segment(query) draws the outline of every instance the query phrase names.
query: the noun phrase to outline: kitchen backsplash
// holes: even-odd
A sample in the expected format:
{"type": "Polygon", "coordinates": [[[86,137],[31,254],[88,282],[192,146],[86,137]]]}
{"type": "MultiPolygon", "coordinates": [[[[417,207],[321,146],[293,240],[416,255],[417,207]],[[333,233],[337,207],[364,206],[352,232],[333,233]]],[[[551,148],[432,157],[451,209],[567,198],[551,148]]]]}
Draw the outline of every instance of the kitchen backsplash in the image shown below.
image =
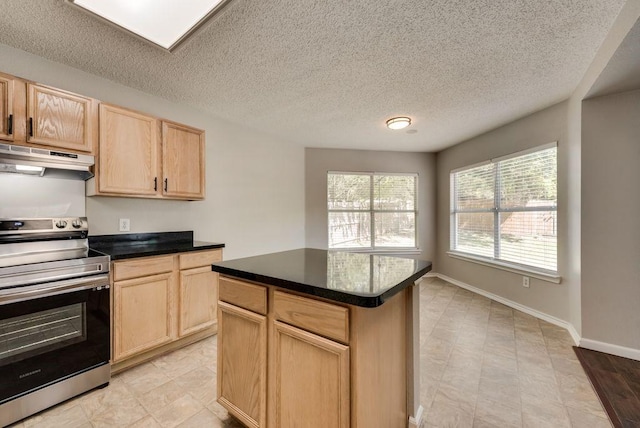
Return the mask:
{"type": "Polygon", "coordinates": [[[86,211],[85,206],[85,182],[80,180],[71,180],[40,177],[33,177],[25,175],[0,173],[0,218],[27,218],[50,217],[62,217],[67,216],[71,217],[84,216],[86,211]]]}

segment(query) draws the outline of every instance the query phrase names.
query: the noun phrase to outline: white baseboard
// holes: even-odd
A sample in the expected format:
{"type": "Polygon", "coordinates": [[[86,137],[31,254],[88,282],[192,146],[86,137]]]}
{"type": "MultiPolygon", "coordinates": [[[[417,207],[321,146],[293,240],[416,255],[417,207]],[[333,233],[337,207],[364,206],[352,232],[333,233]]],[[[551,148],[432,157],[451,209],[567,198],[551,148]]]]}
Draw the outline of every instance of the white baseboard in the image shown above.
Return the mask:
{"type": "Polygon", "coordinates": [[[421,428],[423,423],[423,410],[424,410],[422,405],[420,405],[417,410],[415,415],[413,415],[409,416],[408,423],[408,428],[421,428]]]}
{"type": "Polygon", "coordinates": [[[640,349],[635,349],[607,343],[583,338],[580,342],[580,347],[592,350],[606,353],[618,356],[635,360],[640,361],[640,349]]]}
{"type": "Polygon", "coordinates": [[[436,277],[465,289],[493,300],[548,322],[566,329],[569,333],[577,346],[622,357],[640,361],[640,349],[631,348],[594,340],[582,338],[575,328],[571,323],[565,321],[510,300],[465,283],[435,272],[429,272],[422,278],[429,277],[436,277]]]}
{"type": "Polygon", "coordinates": [[[567,328],[568,331],[572,337],[576,346],[579,346],[582,340],[580,335],[572,324],[567,322],[568,327],[567,328]]]}
{"type": "Polygon", "coordinates": [[[570,323],[550,315],[513,301],[492,293],[439,273],[430,272],[423,277],[437,277],[445,281],[465,289],[493,300],[542,320],[566,329],[569,333],[577,347],[581,342],[581,338],[574,326],[570,323]]]}

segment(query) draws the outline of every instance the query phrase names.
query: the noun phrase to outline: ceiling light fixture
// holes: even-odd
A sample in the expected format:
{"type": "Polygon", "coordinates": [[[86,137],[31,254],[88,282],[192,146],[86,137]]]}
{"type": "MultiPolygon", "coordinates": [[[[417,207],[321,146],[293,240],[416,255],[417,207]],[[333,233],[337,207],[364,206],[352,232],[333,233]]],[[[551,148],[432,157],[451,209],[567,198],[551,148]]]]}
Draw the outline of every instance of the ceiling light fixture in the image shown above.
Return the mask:
{"type": "Polygon", "coordinates": [[[205,23],[209,19],[231,0],[191,0],[187,2],[180,2],[173,0],[65,0],[69,3],[77,7],[165,49],[171,51],[183,42],[205,23]]]}
{"type": "Polygon", "coordinates": [[[390,129],[394,130],[398,130],[403,129],[407,127],[411,124],[411,119],[408,117],[393,117],[395,118],[388,119],[386,122],[387,127],[390,129]]]}

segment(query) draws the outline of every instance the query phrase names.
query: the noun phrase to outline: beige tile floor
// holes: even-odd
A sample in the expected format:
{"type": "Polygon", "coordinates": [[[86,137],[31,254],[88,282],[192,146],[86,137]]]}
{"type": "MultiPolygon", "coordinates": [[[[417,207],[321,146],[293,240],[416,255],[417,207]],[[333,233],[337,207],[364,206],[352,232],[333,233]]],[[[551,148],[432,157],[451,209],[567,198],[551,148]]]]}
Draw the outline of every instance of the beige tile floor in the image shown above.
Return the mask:
{"type": "Polygon", "coordinates": [[[572,349],[574,343],[566,330],[435,278],[422,280],[420,297],[421,361],[421,402],[426,412],[426,427],[554,427],[612,427],[592,387],[572,349]]]}
{"type": "MultiPolygon", "coordinates": [[[[572,342],[567,331],[437,279],[425,279],[421,285],[421,402],[426,412],[425,427],[610,427],[608,420],[571,348],[572,342]]],[[[17,428],[38,427],[54,428],[95,427],[240,427],[215,400],[216,382],[216,338],[212,337],[115,376],[107,388],[90,392],[25,420],[13,426],[17,428]]]]}
{"type": "Polygon", "coordinates": [[[217,341],[214,336],[114,376],[108,387],[92,391],[25,420],[11,427],[24,428],[125,427],[147,428],[162,427],[196,428],[209,427],[241,427],[242,425],[230,418],[225,410],[216,403],[216,363],[217,341]]]}

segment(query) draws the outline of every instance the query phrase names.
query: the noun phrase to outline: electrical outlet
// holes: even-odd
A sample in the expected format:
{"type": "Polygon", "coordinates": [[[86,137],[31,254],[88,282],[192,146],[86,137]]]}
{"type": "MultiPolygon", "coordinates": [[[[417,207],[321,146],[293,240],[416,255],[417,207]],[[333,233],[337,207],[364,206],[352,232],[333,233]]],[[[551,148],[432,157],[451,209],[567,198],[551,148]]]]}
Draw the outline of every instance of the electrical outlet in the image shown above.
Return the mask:
{"type": "Polygon", "coordinates": [[[126,218],[123,218],[119,219],[119,231],[123,232],[127,232],[130,231],[130,219],[126,218]]]}
{"type": "Polygon", "coordinates": [[[526,276],[523,276],[522,279],[522,286],[526,288],[529,288],[530,284],[530,278],[526,276]]]}

